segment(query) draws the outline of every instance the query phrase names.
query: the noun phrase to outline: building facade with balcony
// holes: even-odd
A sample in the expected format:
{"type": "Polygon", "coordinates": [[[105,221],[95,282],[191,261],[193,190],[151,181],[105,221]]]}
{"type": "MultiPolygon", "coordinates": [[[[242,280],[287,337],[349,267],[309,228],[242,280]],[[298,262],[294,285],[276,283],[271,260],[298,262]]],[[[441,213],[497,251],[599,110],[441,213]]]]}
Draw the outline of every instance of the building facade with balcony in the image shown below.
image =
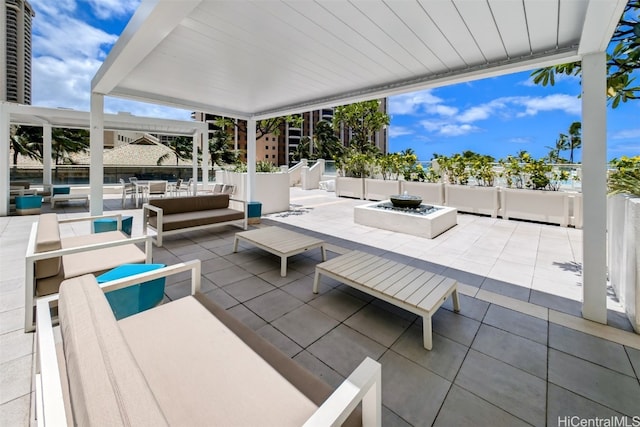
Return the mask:
{"type": "Polygon", "coordinates": [[[3,41],[0,46],[0,100],[31,105],[31,79],[32,47],[31,43],[32,33],[32,20],[35,16],[35,12],[29,3],[24,0],[4,0],[0,12],[0,32],[3,41]]]}

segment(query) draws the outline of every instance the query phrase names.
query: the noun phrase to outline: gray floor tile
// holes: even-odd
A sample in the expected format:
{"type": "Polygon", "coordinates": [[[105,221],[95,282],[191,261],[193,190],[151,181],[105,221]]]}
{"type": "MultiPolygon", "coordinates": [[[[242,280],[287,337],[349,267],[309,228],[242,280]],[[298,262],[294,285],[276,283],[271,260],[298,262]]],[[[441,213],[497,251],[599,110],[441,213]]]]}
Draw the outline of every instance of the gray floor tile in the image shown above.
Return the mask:
{"type": "Polygon", "coordinates": [[[313,277],[305,276],[279,288],[305,302],[309,302],[323,295],[333,289],[333,287],[327,284],[321,282],[319,285],[319,290],[318,294],[313,294],[313,277]]]}
{"type": "Polygon", "coordinates": [[[386,347],[390,347],[411,324],[412,322],[383,309],[373,305],[367,305],[352,316],[347,319],[344,323],[368,337],[380,343],[386,347]]]}
{"type": "Polygon", "coordinates": [[[406,310],[395,305],[380,299],[375,298],[371,301],[371,305],[381,308],[409,321],[414,322],[419,316],[406,310]]]}
{"type": "Polygon", "coordinates": [[[380,360],[382,364],[382,394],[383,404],[412,425],[417,426],[429,426],[433,423],[451,385],[449,381],[427,370],[392,351],[387,351],[380,360]]]}
{"type": "MultiPolygon", "coordinates": [[[[459,293],[460,310],[459,314],[473,319],[478,321],[482,321],[490,305],[488,302],[484,301],[459,293]]],[[[453,305],[452,298],[448,298],[441,307],[453,312],[453,305]]]]}
{"type": "MultiPolygon", "coordinates": [[[[465,346],[470,346],[475,336],[480,325],[478,321],[468,318],[447,310],[438,310],[432,317],[432,328],[434,332],[449,338],[465,346]]],[[[419,317],[418,322],[422,329],[422,319],[419,317]]]]}
{"type": "MultiPolygon", "coordinates": [[[[246,302],[245,305],[255,313],[268,322],[270,322],[290,312],[304,303],[291,295],[279,289],[275,289],[246,302]]],[[[238,285],[234,284],[224,289],[238,285]]]]}
{"type": "Polygon", "coordinates": [[[547,343],[547,334],[548,322],[544,320],[530,316],[492,304],[489,308],[483,322],[496,327],[546,345],[547,343]]]}
{"type": "Polygon", "coordinates": [[[178,283],[172,284],[165,287],[165,294],[171,301],[191,295],[191,285],[190,281],[183,281],[178,283]]]}
{"type": "Polygon", "coordinates": [[[436,333],[433,334],[433,346],[432,350],[426,350],[423,345],[423,335],[422,328],[417,325],[412,325],[391,348],[393,350],[410,360],[451,381],[454,379],[466,355],[469,348],[436,333]]]}
{"type": "Polygon", "coordinates": [[[251,276],[251,277],[232,283],[223,287],[224,290],[240,302],[244,302],[252,299],[271,291],[275,289],[274,287],[265,281],[255,276],[251,276]]]}
{"type": "Polygon", "coordinates": [[[199,251],[191,253],[187,253],[183,255],[179,255],[178,257],[182,262],[186,261],[193,260],[197,259],[203,261],[218,258],[220,256],[212,252],[203,248],[199,251]]]}
{"type": "Polygon", "coordinates": [[[449,267],[442,272],[441,275],[455,279],[459,283],[479,288],[486,277],[484,276],[460,270],[455,268],[449,267]]]}
{"type": "Polygon", "coordinates": [[[582,306],[581,302],[546,293],[532,288],[531,292],[529,302],[572,315],[582,317],[582,306]]]}
{"type": "Polygon", "coordinates": [[[478,352],[470,350],[454,383],[465,389],[523,420],[537,426],[545,426],[546,388],[546,381],[509,365],[478,352]]]}
{"type": "Polygon", "coordinates": [[[623,415],[609,408],[550,383],[548,385],[548,391],[547,426],[560,426],[561,422],[568,426],[570,423],[564,421],[567,417],[578,416],[583,419],[587,419],[620,417],[623,415]]]}
{"type": "Polygon", "coordinates": [[[24,304],[23,302],[23,307],[17,309],[6,311],[0,312],[0,334],[2,334],[13,331],[19,330],[24,328],[24,321],[25,315],[24,304]]]}
{"type": "Polygon", "coordinates": [[[346,378],[366,357],[370,357],[375,360],[379,359],[386,349],[382,346],[371,339],[344,325],[339,325],[310,346],[307,350],[346,378]]]}
{"type": "Polygon", "coordinates": [[[219,287],[222,287],[227,285],[253,276],[251,273],[235,265],[230,267],[215,271],[215,272],[207,274],[206,277],[219,287]]]}
{"type": "Polygon", "coordinates": [[[279,349],[289,357],[292,358],[296,355],[302,351],[302,348],[283,334],[271,326],[272,325],[267,324],[256,331],[257,333],[279,349]]]}
{"type": "Polygon", "coordinates": [[[401,417],[385,406],[383,404],[382,409],[382,426],[389,427],[411,427],[411,424],[402,419],[401,417]]]}
{"type": "Polygon", "coordinates": [[[524,371],[546,380],[547,370],[547,348],[546,346],[533,341],[488,325],[482,325],[472,345],[473,349],[509,364],[524,371]]]}
{"type": "Polygon", "coordinates": [[[356,289],[344,284],[339,284],[335,287],[338,289],[349,294],[366,302],[370,302],[376,299],[372,296],[357,289],[356,289]]]}
{"type": "Polygon", "coordinates": [[[298,344],[305,348],[318,339],[337,326],[340,323],[308,305],[303,305],[295,310],[275,320],[272,325],[298,344]]]}
{"type": "Polygon", "coordinates": [[[625,330],[625,331],[634,332],[633,326],[632,325],[625,313],[615,311],[611,310],[607,310],[607,324],[618,329],[625,330]]]}
{"type": "Polygon", "coordinates": [[[635,372],[636,377],[640,379],[640,350],[633,348],[629,347],[625,347],[625,349],[628,355],[635,372]]]}
{"type": "Polygon", "coordinates": [[[301,255],[290,258],[290,262],[288,262],[288,269],[293,270],[305,275],[314,274],[316,265],[320,262],[312,258],[301,255]]]}
{"type": "Polygon", "coordinates": [[[216,257],[218,258],[208,259],[202,262],[201,266],[201,270],[202,274],[206,277],[209,273],[213,273],[220,270],[231,267],[235,264],[222,257],[216,257]]]}
{"type": "Polygon", "coordinates": [[[5,426],[30,426],[30,414],[31,394],[27,394],[23,396],[0,405],[0,417],[1,423],[5,426]]]}
{"type": "Polygon", "coordinates": [[[638,415],[638,408],[640,408],[640,387],[638,380],[559,351],[549,348],[549,382],[553,383],[589,399],[627,415],[638,415]]]}
{"type": "Polygon", "coordinates": [[[496,406],[457,386],[453,385],[447,396],[435,422],[434,427],[464,427],[499,426],[522,427],[531,425],[496,406]]]}
{"type": "Polygon", "coordinates": [[[31,390],[31,382],[32,362],[33,356],[30,354],[13,360],[0,364],[0,371],[2,374],[0,377],[0,405],[29,394],[31,390]]]}
{"type": "Polygon", "coordinates": [[[275,268],[260,274],[257,276],[259,277],[273,285],[273,286],[280,287],[299,279],[305,276],[301,273],[294,270],[287,269],[287,273],[285,277],[280,276],[280,268],[275,268]]]}
{"type": "Polygon", "coordinates": [[[222,289],[219,288],[214,290],[206,292],[205,295],[214,302],[219,305],[225,309],[232,307],[240,303],[222,289]]]}
{"type": "Polygon", "coordinates": [[[362,308],[367,303],[346,293],[335,289],[332,289],[315,299],[309,302],[309,304],[319,310],[333,318],[339,321],[343,321],[362,308]]]}
{"type": "Polygon", "coordinates": [[[481,289],[518,299],[525,301],[529,301],[531,288],[526,287],[517,285],[499,280],[491,278],[487,278],[482,282],[481,289]]]}
{"type": "Polygon", "coordinates": [[[227,310],[228,312],[247,326],[254,330],[257,330],[266,325],[266,322],[242,304],[239,304],[227,310]]]}
{"type": "Polygon", "coordinates": [[[255,275],[257,275],[271,271],[275,270],[279,272],[280,270],[280,258],[273,256],[266,256],[247,262],[238,263],[239,266],[255,275]]]}
{"type": "Polygon", "coordinates": [[[627,375],[634,377],[634,372],[628,357],[622,345],[578,331],[551,323],[549,326],[549,347],[553,348],[627,375]]]}
{"type": "Polygon", "coordinates": [[[340,374],[307,351],[303,351],[294,357],[294,360],[314,374],[316,376],[320,378],[335,389],[344,381],[344,377],[340,375],[340,374]]]}
{"type": "Polygon", "coordinates": [[[34,340],[35,334],[31,333],[26,333],[22,330],[18,330],[0,335],[0,364],[31,354],[34,350],[34,340]]]}

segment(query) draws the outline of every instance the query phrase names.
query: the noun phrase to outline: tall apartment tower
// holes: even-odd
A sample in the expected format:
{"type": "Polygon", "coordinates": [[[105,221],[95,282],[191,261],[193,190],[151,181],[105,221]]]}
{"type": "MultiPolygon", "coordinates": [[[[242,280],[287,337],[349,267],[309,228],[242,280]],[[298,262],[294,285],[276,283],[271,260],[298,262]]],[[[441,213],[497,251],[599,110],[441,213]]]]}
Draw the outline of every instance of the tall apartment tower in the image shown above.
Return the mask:
{"type": "MultiPolygon", "coordinates": [[[[295,152],[298,145],[305,136],[313,140],[316,125],[322,120],[332,123],[334,112],[333,107],[301,113],[303,120],[301,127],[294,127],[287,124],[282,124],[278,134],[267,134],[257,139],[256,156],[258,160],[268,161],[277,165],[286,165],[291,163],[292,156],[295,152]]],[[[239,126],[228,130],[231,134],[231,145],[242,153],[246,152],[246,123],[239,121],[239,126]]],[[[219,129],[214,123],[216,116],[200,112],[192,112],[192,118],[197,121],[207,122],[209,126],[208,140],[212,138],[214,131],[219,129]]],[[[373,136],[373,143],[384,153],[388,153],[388,138],[387,129],[383,128],[373,136]]],[[[351,142],[352,133],[349,128],[342,128],[337,133],[340,140],[346,147],[351,142]]],[[[380,110],[386,113],[388,112],[388,98],[383,98],[380,104],[380,110]]]]}
{"type": "Polygon", "coordinates": [[[3,4],[0,8],[0,33],[2,37],[2,43],[0,43],[0,100],[24,104],[31,104],[31,72],[32,50],[31,42],[32,30],[32,20],[35,15],[33,8],[26,0],[2,0],[3,4]]]}

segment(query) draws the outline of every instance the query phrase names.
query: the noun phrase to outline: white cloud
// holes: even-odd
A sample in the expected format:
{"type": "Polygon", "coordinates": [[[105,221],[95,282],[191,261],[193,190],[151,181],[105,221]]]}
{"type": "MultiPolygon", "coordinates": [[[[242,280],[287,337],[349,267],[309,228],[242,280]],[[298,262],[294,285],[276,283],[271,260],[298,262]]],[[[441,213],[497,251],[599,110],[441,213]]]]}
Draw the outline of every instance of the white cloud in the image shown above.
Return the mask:
{"type": "Polygon", "coordinates": [[[140,0],[83,0],[88,2],[96,16],[101,19],[108,19],[114,17],[120,17],[132,14],[140,3],[140,0]]]}
{"type": "Polygon", "coordinates": [[[640,138],[640,128],[635,128],[637,129],[627,129],[615,132],[611,137],[613,139],[625,139],[640,138]]]}
{"type": "Polygon", "coordinates": [[[514,137],[516,138],[512,138],[508,141],[510,142],[518,144],[526,144],[531,142],[531,138],[529,137],[514,137]]]}
{"type": "Polygon", "coordinates": [[[575,96],[563,94],[554,94],[542,97],[517,97],[513,98],[515,105],[525,106],[525,111],[518,113],[518,117],[537,115],[539,112],[560,110],[568,114],[577,115],[581,115],[581,101],[575,96]]]}
{"type": "Polygon", "coordinates": [[[479,131],[481,128],[468,124],[446,124],[439,129],[439,134],[445,136],[460,136],[479,131]]]}
{"type": "Polygon", "coordinates": [[[417,92],[389,97],[389,112],[393,115],[413,115],[429,107],[435,107],[444,101],[440,98],[432,95],[431,90],[425,90],[417,92]]]}
{"type": "Polygon", "coordinates": [[[415,132],[411,129],[407,127],[401,126],[390,126],[388,132],[389,137],[392,138],[401,136],[414,134],[415,132]]]}
{"type": "Polygon", "coordinates": [[[37,27],[37,32],[33,35],[34,58],[45,55],[65,60],[70,60],[83,58],[102,59],[107,55],[105,49],[111,46],[117,39],[116,35],[109,34],[101,30],[69,16],[61,16],[55,22],[51,20],[41,21],[37,27]]]}

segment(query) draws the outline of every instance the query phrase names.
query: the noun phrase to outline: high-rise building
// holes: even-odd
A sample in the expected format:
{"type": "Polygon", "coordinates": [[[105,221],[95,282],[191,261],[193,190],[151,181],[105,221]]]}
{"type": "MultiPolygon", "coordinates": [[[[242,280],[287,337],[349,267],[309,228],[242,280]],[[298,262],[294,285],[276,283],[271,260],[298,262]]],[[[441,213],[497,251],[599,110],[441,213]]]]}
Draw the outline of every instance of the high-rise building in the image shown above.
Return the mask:
{"type": "Polygon", "coordinates": [[[32,50],[31,44],[32,26],[32,19],[35,15],[32,6],[25,0],[3,0],[3,4],[0,8],[0,33],[3,41],[0,45],[0,100],[25,104],[31,104],[31,72],[32,50]]]}
{"type": "MultiPolygon", "coordinates": [[[[286,165],[291,163],[291,159],[302,139],[306,137],[312,141],[316,126],[322,120],[332,123],[334,112],[333,107],[301,113],[303,121],[299,128],[288,124],[282,124],[277,135],[270,133],[257,137],[256,160],[268,161],[276,165],[286,165]]],[[[246,122],[239,120],[233,129],[228,130],[232,135],[230,139],[232,148],[240,151],[241,158],[245,159],[246,149],[246,122]]],[[[213,138],[214,132],[220,128],[214,124],[217,116],[200,112],[194,112],[191,117],[197,121],[207,122],[209,126],[208,140],[213,138]]],[[[384,153],[388,153],[388,138],[387,129],[385,128],[374,134],[372,142],[384,153]]],[[[337,133],[340,140],[347,147],[352,137],[351,129],[342,127],[337,133]]],[[[388,112],[388,105],[387,98],[383,98],[380,104],[380,110],[386,113],[388,112]]]]}

